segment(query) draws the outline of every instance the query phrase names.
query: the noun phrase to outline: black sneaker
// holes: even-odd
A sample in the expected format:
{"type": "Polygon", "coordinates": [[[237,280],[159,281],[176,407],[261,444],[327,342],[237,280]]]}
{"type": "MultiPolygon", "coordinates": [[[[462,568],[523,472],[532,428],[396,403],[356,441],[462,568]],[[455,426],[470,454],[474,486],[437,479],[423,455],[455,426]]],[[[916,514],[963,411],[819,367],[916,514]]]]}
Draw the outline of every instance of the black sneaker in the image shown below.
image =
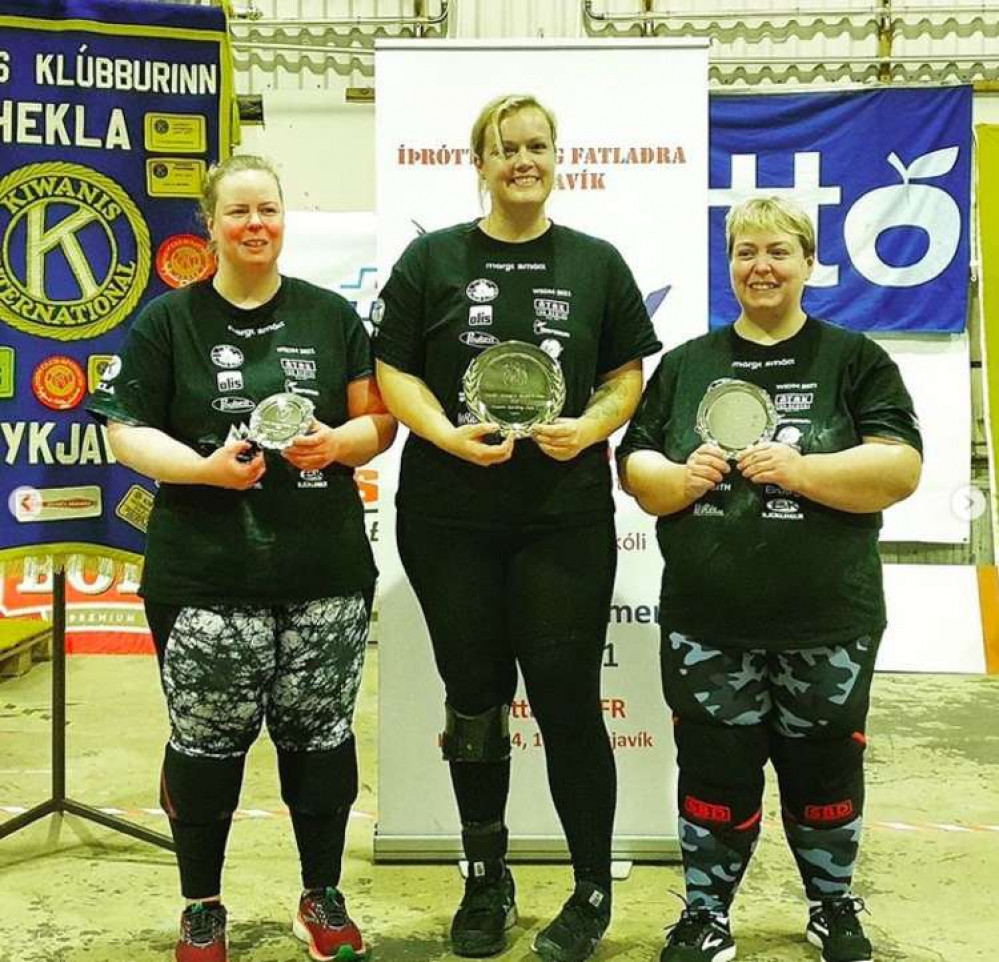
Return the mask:
{"type": "Polygon", "coordinates": [[[822,962],[871,962],[873,953],[871,941],[866,937],[858,915],[866,909],[863,900],[850,894],[843,897],[825,900],[810,909],[810,916],[806,931],[806,940],[822,949],[822,962]]]}
{"type": "Polygon", "coordinates": [[[611,907],[609,893],[587,881],[577,883],[575,890],[553,921],[538,933],[531,948],[546,962],[582,962],[593,953],[609,924],[611,907]]]}
{"type": "Polygon", "coordinates": [[[466,881],[465,893],[451,924],[450,938],[453,954],[464,957],[484,957],[500,953],[506,946],[506,932],[516,923],[515,888],[510,870],[504,870],[503,876],[497,879],[481,878],[470,875],[466,881]]]}
{"type": "Polygon", "coordinates": [[[736,949],[727,919],[704,908],[692,908],[688,906],[682,912],[678,921],[667,929],[667,941],[659,956],[659,962],[729,962],[736,957],[736,949]]]}

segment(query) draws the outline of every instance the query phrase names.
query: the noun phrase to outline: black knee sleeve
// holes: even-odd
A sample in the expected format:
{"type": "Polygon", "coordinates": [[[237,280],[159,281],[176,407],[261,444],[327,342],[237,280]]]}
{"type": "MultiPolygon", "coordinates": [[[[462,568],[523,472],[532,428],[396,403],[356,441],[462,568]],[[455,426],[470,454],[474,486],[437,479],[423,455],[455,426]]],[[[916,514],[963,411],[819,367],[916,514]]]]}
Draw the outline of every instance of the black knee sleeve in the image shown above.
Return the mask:
{"type": "Polygon", "coordinates": [[[679,772],[678,801],[680,814],[689,821],[716,830],[744,830],[754,827],[759,820],[764,782],[763,770],[768,752],[766,733],[762,726],[712,725],[678,718],[674,728],[679,772]]]}
{"type": "Polygon", "coordinates": [[[442,735],[442,753],[445,760],[455,762],[496,762],[508,760],[510,756],[509,704],[492,707],[476,715],[463,715],[446,703],[445,708],[445,729],[442,735]]]}
{"type": "Polygon", "coordinates": [[[245,763],[245,756],[221,758],[192,756],[178,752],[168,744],[165,753],[161,779],[161,805],[171,819],[191,824],[205,824],[229,819],[237,807],[245,763]]]}
{"type": "Polygon", "coordinates": [[[349,807],[358,795],[358,773],[355,741],[352,735],[347,741],[333,749],[320,751],[296,752],[278,749],[278,764],[282,798],[291,811],[315,816],[326,816],[349,807]]]}
{"type": "Polygon", "coordinates": [[[862,814],[864,798],[863,756],[866,740],[861,732],[825,739],[791,738],[774,733],[771,738],[771,754],[779,777],[782,801],[785,814],[798,822],[812,827],[829,828],[850,822],[862,814]]]}

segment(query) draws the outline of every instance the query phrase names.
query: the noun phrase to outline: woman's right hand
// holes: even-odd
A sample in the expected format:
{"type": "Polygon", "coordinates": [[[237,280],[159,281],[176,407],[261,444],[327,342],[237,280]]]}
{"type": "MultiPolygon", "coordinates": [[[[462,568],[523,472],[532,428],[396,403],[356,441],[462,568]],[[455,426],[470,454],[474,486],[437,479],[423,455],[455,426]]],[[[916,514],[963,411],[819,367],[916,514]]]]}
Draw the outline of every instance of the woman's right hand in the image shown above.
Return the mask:
{"type": "Polygon", "coordinates": [[[486,467],[508,461],[512,455],[514,447],[514,439],[512,435],[505,436],[500,444],[487,443],[485,438],[496,434],[500,430],[498,425],[490,423],[476,423],[455,427],[444,437],[439,445],[442,449],[455,456],[480,466],[486,467]]]}
{"type": "Polygon", "coordinates": [[[233,439],[229,441],[202,461],[200,483],[233,490],[246,490],[254,486],[265,473],[266,465],[263,453],[258,449],[253,457],[247,461],[242,461],[238,458],[252,447],[249,441],[233,439]]]}
{"type": "Polygon", "coordinates": [[[705,443],[694,450],[685,462],[684,495],[691,503],[715,488],[723,481],[725,475],[729,473],[731,468],[722,450],[713,444],[705,443]]]}

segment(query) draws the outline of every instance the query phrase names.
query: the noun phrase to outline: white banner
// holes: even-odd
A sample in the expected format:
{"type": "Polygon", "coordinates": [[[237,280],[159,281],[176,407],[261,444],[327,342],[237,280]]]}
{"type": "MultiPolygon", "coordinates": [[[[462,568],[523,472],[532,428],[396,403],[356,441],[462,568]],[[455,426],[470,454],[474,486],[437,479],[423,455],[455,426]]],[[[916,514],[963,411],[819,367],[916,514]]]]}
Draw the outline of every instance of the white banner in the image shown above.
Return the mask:
{"type": "MultiPolygon", "coordinates": [[[[605,238],[616,245],[635,274],[662,340],[673,345],[707,330],[707,48],[697,43],[628,40],[611,43],[385,43],[376,52],[379,86],[377,107],[378,259],[382,278],[415,234],[482,215],[468,143],[471,125],[484,103],[504,92],[529,92],[553,110],[557,118],[560,161],[549,213],[555,221],[605,238]]],[[[620,563],[604,669],[605,716],[616,752],[620,786],[614,848],[615,858],[657,858],[676,852],[673,750],[668,714],[659,692],[656,612],[661,566],[650,522],[629,499],[622,499],[618,515],[620,563]]],[[[422,615],[400,568],[389,527],[380,556],[380,733],[379,816],[375,839],[375,857],[456,857],[460,851],[458,818],[437,740],[443,721],[443,691],[435,673],[422,615]]],[[[565,855],[562,833],[549,796],[540,739],[521,688],[513,708],[514,769],[508,819],[514,856],[565,855]]],[[[383,515],[388,528],[391,467],[383,463],[383,515]]],[[[454,591],[476,590],[457,579],[454,591]]]]}

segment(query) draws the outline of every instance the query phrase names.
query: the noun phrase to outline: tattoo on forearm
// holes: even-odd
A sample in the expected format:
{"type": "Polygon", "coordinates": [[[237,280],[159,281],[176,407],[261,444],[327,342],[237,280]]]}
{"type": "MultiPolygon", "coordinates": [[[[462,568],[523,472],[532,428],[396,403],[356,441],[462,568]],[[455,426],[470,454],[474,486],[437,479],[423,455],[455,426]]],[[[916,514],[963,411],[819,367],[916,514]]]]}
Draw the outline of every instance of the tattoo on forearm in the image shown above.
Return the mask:
{"type": "Polygon", "coordinates": [[[627,378],[620,377],[612,379],[604,382],[595,390],[586,406],[585,415],[603,422],[613,423],[615,427],[624,419],[625,403],[628,391],[627,378]]]}

